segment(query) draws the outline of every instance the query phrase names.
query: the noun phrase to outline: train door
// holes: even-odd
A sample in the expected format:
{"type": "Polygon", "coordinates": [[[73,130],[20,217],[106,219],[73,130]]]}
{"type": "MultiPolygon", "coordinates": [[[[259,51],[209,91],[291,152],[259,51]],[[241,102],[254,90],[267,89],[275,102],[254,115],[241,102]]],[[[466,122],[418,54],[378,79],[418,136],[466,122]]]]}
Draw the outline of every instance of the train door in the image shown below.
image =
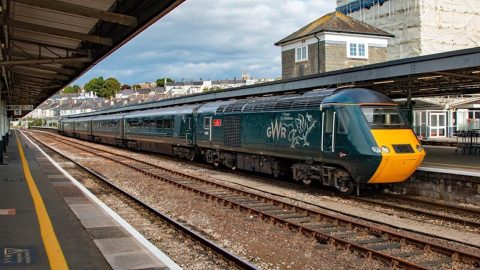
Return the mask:
{"type": "Polygon", "coordinates": [[[212,139],[212,116],[208,117],[205,117],[204,120],[204,126],[203,124],[204,130],[204,138],[211,143],[212,139]]]}
{"type": "Polygon", "coordinates": [[[322,123],[321,146],[321,150],[324,154],[335,153],[335,132],[336,120],[337,116],[334,107],[328,107],[323,109],[322,118],[322,123]]]}
{"type": "Polygon", "coordinates": [[[187,116],[185,120],[186,120],[186,142],[188,145],[192,145],[193,143],[193,117],[191,116],[187,116]]]}

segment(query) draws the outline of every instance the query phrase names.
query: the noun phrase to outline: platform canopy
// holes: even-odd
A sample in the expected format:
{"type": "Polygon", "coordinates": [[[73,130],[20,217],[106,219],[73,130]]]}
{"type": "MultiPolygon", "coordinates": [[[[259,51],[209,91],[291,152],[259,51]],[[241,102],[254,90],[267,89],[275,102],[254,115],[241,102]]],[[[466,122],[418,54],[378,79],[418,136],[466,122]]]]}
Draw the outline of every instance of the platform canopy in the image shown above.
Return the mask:
{"type": "Polygon", "coordinates": [[[37,106],[49,97],[70,83],[111,53],[183,2],[184,0],[85,0],[80,1],[72,0],[1,0],[0,12],[2,28],[0,30],[0,72],[1,98],[9,104],[21,105],[20,104],[37,106]]]}

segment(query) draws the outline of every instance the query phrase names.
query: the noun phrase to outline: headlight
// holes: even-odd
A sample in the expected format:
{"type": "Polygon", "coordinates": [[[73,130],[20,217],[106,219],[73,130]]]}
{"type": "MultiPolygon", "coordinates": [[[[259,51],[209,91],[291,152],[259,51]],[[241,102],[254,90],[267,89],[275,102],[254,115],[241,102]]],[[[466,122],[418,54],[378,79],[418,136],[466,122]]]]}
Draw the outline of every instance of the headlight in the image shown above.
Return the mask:
{"type": "Polygon", "coordinates": [[[390,149],[386,146],[382,146],[381,149],[382,151],[386,153],[390,153],[390,149]]]}
{"type": "Polygon", "coordinates": [[[373,146],[372,145],[371,150],[376,153],[381,153],[381,148],[377,146],[373,146]]]}
{"type": "Polygon", "coordinates": [[[416,148],[418,152],[421,152],[423,149],[424,148],[420,145],[416,145],[416,148]]]}

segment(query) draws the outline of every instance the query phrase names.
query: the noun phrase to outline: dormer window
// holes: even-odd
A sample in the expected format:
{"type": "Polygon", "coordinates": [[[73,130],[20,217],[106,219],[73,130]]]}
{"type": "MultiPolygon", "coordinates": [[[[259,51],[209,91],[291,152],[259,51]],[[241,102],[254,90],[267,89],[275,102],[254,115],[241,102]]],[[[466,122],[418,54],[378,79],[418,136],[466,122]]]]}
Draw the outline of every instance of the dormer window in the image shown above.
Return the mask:
{"type": "Polygon", "coordinates": [[[368,48],[367,44],[363,43],[347,43],[347,57],[352,58],[368,58],[368,48]]]}
{"type": "Polygon", "coordinates": [[[295,51],[295,60],[296,62],[305,61],[308,59],[308,53],[307,46],[303,46],[301,47],[297,47],[295,51]]]}

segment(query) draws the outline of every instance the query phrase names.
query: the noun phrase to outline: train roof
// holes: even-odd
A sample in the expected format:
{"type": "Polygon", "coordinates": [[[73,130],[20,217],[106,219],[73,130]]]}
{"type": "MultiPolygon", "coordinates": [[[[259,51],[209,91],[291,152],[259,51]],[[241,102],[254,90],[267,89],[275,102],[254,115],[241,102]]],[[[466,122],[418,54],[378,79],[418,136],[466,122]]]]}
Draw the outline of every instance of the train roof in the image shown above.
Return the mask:
{"type": "Polygon", "coordinates": [[[243,99],[239,100],[219,106],[216,110],[217,113],[242,112],[252,112],[278,110],[292,110],[310,108],[319,108],[325,97],[332,94],[335,91],[331,89],[323,89],[308,92],[301,95],[284,95],[280,96],[258,97],[247,99],[243,99]]]}
{"type": "Polygon", "coordinates": [[[122,119],[125,115],[125,113],[120,113],[122,114],[103,115],[97,116],[92,118],[94,119],[91,120],[95,121],[112,120],[117,120],[122,119]]]}
{"type": "Polygon", "coordinates": [[[86,117],[72,119],[76,122],[79,122],[90,121],[96,117],[94,116],[89,116],[91,117],[86,117]]]}
{"type": "Polygon", "coordinates": [[[347,88],[343,89],[338,89],[332,94],[324,98],[324,103],[348,103],[352,104],[373,103],[390,103],[394,104],[393,100],[381,93],[370,89],[360,88],[347,88]]]}
{"type": "Polygon", "coordinates": [[[394,103],[391,99],[384,95],[373,90],[362,88],[348,88],[344,89],[321,89],[310,91],[300,95],[288,95],[264,97],[258,97],[247,99],[243,99],[221,103],[216,101],[213,105],[204,105],[203,110],[209,109],[210,110],[215,109],[215,113],[246,112],[271,111],[274,110],[295,110],[320,108],[320,105],[328,103],[349,103],[353,104],[372,103],[394,103]]]}
{"type": "Polygon", "coordinates": [[[178,114],[182,114],[193,113],[193,111],[201,105],[197,104],[193,105],[179,106],[177,106],[158,109],[142,111],[139,111],[126,114],[125,118],[127,119],[129,118],[144,117],[148,117],[165,115],[178,114]]]}
{"type": "Polygon", "coordinates": [[[219,101],[211,102],[204,104],[200,107],[198,108],[197,112],[199,113],[212,112],[216,112],[219,107],[227,105],[238,101],[236,100],[229,100],[227,101],[219,101]]]}

